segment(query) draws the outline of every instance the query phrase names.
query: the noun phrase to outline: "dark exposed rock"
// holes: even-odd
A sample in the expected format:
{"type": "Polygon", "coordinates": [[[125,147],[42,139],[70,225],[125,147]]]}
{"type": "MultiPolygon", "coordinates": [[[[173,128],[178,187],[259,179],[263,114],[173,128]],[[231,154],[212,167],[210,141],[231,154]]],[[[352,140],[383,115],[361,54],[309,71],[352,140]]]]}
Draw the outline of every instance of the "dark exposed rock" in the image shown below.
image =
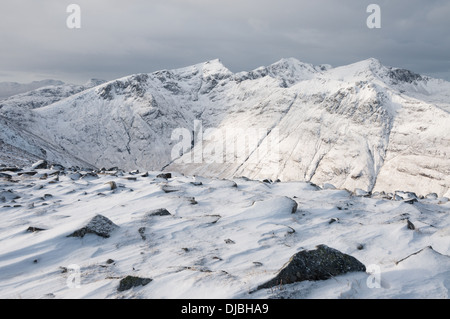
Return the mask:
{"type": "Polygon", "coordinates": [[[82,174],[81,179],[97,179],[99,178],[97,174],[93,172],[87,172],[89,173],[82,174]]]}
{"type": "Polygon", "coordinates": [[[338,221],[340,219],[336,218],[331,218],[329,222],[329,224],[331,224],[338,221]]]}
{"type": "Polygon", "coordinates": [[[400,82],[412,83],[419,80],[419,81],[423,79],[421,75],[417,74],[405,69],[392,69],[388,72],[388,76],[392,79],[394,84],[396,84],[400,82]]]}
{"type": "Polygon", "coordinates": [[[1,173],[0,171],[0,178],[8,179],[8,180],[12,179],[12,176],[8,174],[4,173],[1,173]]]}
{"type": "Polygon", "coordinates": [[[106,262],[106,264],[110,264],[114,263],[114,260],[112,259],[108,259],[106,262]]]}
{"type": "Polygon", "coordinates": [[[21,169],[17,167],[1,167],[0,170],[0,172],[16,172],[21,171],[21,169]]]}
{"type": "Polygon", "coordinates": [[[172,178],[172,174],[170,173],[162,173],[158,175],[155,177],[160,178],[167,179],[172,178]]]}
{"type": "Polygon", "coordinates": [[[407,228],[411,230],[415,230],[415,227],[413,223],[408,219],[407,220],[407,228]]]}
{"type": "Polygon", "coordinates": [[[145,236],[146,228],[147,227],[140,227],[138,230],[139,233],[143,241],[144,240],[145,242],[146,238],[146,234],[145,236]]]}
{"type": "Polygon", "coordinates": [[[87,234],[94,234],[104,238],[109,238],[112,232],[119,227],[115,224],[109,219],[102,215],[97,215],[91,219],[87,224],[87,225],[77,230],[71,234],[66,237],[83,237],[87,234]]]}
{"type": "Polygon", "coordinates": [[[179,189],[166,185],[165,184],[162,188],[162,190],[166,193],[170,193],[179,191],[179,189]]]}
{"type": "Polygon", "coordinates": [[[195,186],[200,186],[204,184],[201,182],[191,182],[189,183],[195,186]]]}
{"type": "Polygon", "coordinates": [[[24,175],[29,176],[33,176],[37,174],[37,172],[35,171],[20,171],[22,172],[18,172],[17,175],[20,176],[24,175]]]}
{"type": "Polygon", "coordinates": [[[413,204],[419,201],[417,200],[419,199],[413,198],[409,199],[404,200],[404,203],[411,204],[413,204]]]}
{"type": "Polygon", "coordinates": [[[151,282],[153,280],[149,278],[143,278],[132,276],[126,276],[126,277],[120,280],[119,286],[116,290],[120,292],[128,290],[134,287],[140,286],[144,286],[151,282]]]}
{"type": "Polygon", "coordinates": [[[111,185],[110,186],[111,190],[113,190],[117,188],[117,184],[113,181],[110,181],[105,184],[111,185]]]}
{"type": "Polygon", "coordinates": [[[191,205],[195,205],[199,203],[195,200],[195,197],[190,197],[186,199],[190,202],[191,205]]]}
{"type": "Polygon", "coordinates": [[[159,208],[161,209],[158,209],[148,212],[146,215],[150,217],[151,216],[169,216],[171,215],[169,211],[168,210],[164,208],[159,208]]]}
{"type": "Polygon", "coordinates": [[[425,197],[426,199],[430,199],[434,200],[438,198],[438,195],[435,193],[429,193],[431,194],[427,194],[425,197]]]}
{"type": "Polygon", "coordinates": [[[224,240],[226,244],[234,244],[236,243],[232,240],[230,239],[226,239],[224,240]]]}
{"type": "Polygon", "coordinates": [[[356,258],[324,245],[318,245],[315,250],[306,250],[296,253],[280,271],[276,277],[258,287],[257,290],[262,289],[269,288],[283,284],[290,284],[295,282],[325,280],[335,276],[355,271],[366,271],[366,267],[360,262],[356,258]]]}
{"type": "Polygon", "coordinates": [[[60,171],[64,171],[65,169],[66,168],[62,165],[58,164],[54,164],[49,167],[53,170],[60,171]]]}
{"type": "Polygon", "coordinates": [[[36,227],[31,226],[29,227],[28,227],[26,231],[29,232],[37,232],[43,231],[47,230],[42,228],[36,227]]]}
{"type": "Polygon", "coordinates": [[[37,162],[32,165],[32,169],[46,169],[48,168],[48,164],[47,161],[43,160],[41,160],[37,162]]]}
{"type": "Polygon", "coordinates": [[[288,197],[285,197],[289,199],[291,203],[290,207],[290,211],[293,215],[294,214],[297,212],[298,207],[298,203],[294,200],[288,197]]]}

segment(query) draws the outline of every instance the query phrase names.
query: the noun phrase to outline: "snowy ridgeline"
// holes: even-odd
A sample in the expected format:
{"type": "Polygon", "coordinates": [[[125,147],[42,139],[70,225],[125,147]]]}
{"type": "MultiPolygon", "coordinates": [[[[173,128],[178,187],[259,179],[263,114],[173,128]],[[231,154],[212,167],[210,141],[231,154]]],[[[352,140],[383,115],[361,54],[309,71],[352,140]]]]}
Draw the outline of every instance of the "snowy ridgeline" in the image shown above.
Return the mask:
{"type": "Polygon", "coordinates": [[[247,72],[232,73],[218,59],[175,70],[163,70],[147,74],[136,74],[108,82],[92,81],[83,86],[66,85],[43,88],[0,101],[0,164],[33,163],[38,157],[65,165],[97,168],[117,166],[127,170],[160,170],[164,168],[186,174],[229,179],[240,175],[259,180],[308,181],[318,185],[329,183],[343,189],[393,193],[397,190],[408,190],[424,196],[429,193],[436,193],[440,196],[450,196],[450,83],[416,74],[410,71],[385,66],[373,58],[341,67],[315,66],[290,58],[247,72]],[[234,145],[244,129],[266,132],[249,145],[243,157],[239,157],[234,145]],[[223,149],[225,161],[190,161],[185,159],[211,150],[218,151],[223,149]],[[174,132],[187,132],[188,148],[178,163],[173,156],[179,137],[174,132]],[[267,151],[265,140],[273,140],[271,152],[267,151]],[[200,142],[191,132],[204,133],[200,142]],[[195,122],[201,122],[202,130],[195,131],[195,122]]]}
{"type": "Polygon", "coordinates": [[[71,169],[39,162],[26,169],[2,167],[0,174],[0,298],[323,298],[448,298],[450,286],[450,205],[449,199],[432,194],[420,199],[410,193],[382,194],[352,193],[327,185],[323,188],[304,182],[277,182],[252,180],[243,177],[230,180],[187,176],[165,172],[125,172],[117,169],[98,171],[71,169]]]}

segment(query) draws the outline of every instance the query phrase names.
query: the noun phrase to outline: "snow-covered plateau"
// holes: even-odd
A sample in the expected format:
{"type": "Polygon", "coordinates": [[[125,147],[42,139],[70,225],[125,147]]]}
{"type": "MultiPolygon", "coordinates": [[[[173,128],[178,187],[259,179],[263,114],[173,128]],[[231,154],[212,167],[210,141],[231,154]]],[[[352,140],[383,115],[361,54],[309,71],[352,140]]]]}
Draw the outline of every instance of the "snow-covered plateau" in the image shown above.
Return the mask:
{"type": "Polygon", "coordinates": [[[384,66],[374,58],[335,68],[328,65],[315,66],[290,58],[247,72],[232,73],[218,59],[179,69],[132,75],[111,81],[92,80],[81,86],[52,81],[38,89],[0,99],[0,298],[301,298],[449,298],[450,281],[450,83],[397,68],[384,66]]]}
{"type": "Polygon", "coordinates": [[[3,170],[0,192],[1,207],[0,222],[0,298],[146,298],[217,299],[313,298],[448,298],[450,286],[450,201],[434,194],[424,198],[417,198],[411,193],[402,193],[402,198],[388,199],[382,194],[358,196],[347,191],[330,188],[323,189],[309,182],[276,182],[251,180],[243,177],[230,180],[187,176],[175,173],[148,172],[90,171],[37,166],[15,171],[3,170]],[[301,270],[285,267],[295,254],[315,251],[316,247],[325,247],[325,256],[317,268],[312,258],[305,269],[311,272],[309,279],[283,277],[277,281],[281,269],[299,274],[301,270]],[[343,254],[344,266],[339,263],[330,265],[324,278],[317,278],[330,257],[327,252],[343,254]],[[355,260],[360,268],[346,269],[349,257],[355,260]],[[275,278],[275,285],[266,284],[275,278]]]}

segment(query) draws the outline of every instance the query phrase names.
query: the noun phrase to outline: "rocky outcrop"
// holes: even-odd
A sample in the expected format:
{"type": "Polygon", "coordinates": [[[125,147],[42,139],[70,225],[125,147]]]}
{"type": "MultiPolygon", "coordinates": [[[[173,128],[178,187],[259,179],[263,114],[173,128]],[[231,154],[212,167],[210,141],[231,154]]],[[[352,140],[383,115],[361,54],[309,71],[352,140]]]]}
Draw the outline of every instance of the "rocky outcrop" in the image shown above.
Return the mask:
{"type": "Polygon", "coordinates": [[[83,238],[87,234],[94,234],[101,237],[105,238],[109,238],[112,232],[119,227],[115,224],[109,219],[102,215],[97,215],[91,219],[85,226],[77,230],[71,234],[66,237],[78,237],[83,238]]]}
{"type": "Polygon", "coordinates": [[[366,272],[366,267],[360,262],[356,258],[324,245],[318,245],[315,250],[307,250],[301,251],[292,256],[288,263],[281,269],[276,277],[259,286],[256,290],[268,288],[284,284],[289,284],[304,281],[310,281],[325,280],[330,278],[336,276],[350,272],[359,271],[366,272]]]}
{"type": "Polygon", "coordinates": [[[149,278],[143,278],[132,276],[127,276],[124,278],[120,280],[119,286],[116,290],[120,292],[128,290],[134,287],[140,286],[144,286],[151,282],[153,280],[149,278]]]}

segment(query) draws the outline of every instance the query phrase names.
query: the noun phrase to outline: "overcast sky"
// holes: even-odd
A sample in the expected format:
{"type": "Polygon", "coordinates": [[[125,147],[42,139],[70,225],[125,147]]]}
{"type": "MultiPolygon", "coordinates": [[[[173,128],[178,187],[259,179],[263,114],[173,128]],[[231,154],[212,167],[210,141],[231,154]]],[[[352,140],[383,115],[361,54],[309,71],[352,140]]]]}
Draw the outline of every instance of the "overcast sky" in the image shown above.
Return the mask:
{"type": "Polygon", "coordinates": [[[186,66],[217,58],[221,59],[224,65],[234,72],[247,71],[263,65],[269,65],[283,58],[294,57],[304,62],[337,66],[348,64],[372,57],[379,59],[384,65],[406,68],[419,73],[450,80],[450,1],[446,0],[338,0],[318,0],[312,1],[284,0],[106,0],[0,0],[0,81],[26,82],[48,78],[58,79],[74,83],[83,83],[92,77],[109,80],[136,73],[147,73],[162,69],[169,69],[186,66]],[[67,14],[66,9],[73,2],[81,7],[81,29],[69,29],[66,24],[67,14]],[[369,14],[365,11],[370,3],[378,4],[381,9],[381,29],[369,29],[365,23],[369,14]]]}

